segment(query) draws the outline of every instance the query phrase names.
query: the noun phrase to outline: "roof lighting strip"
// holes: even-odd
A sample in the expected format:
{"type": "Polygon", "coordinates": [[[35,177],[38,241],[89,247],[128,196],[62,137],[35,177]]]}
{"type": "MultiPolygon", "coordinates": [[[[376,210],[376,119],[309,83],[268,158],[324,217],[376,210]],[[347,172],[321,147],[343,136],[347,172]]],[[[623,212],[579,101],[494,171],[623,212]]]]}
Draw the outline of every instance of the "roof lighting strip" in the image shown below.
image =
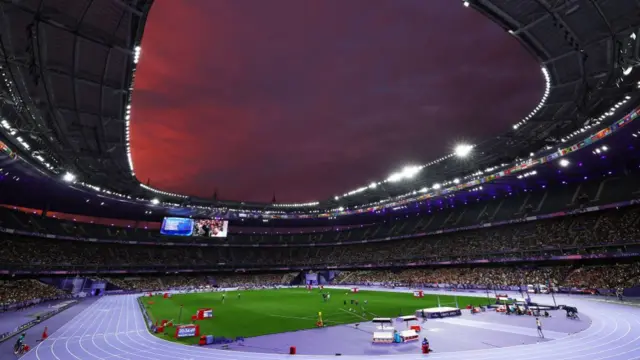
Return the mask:
{"type": "Polygon", "coordinates": [[[549,72],[546,67],[542,66],[541,68],[545,82],[545,90],[543,94],[542,98],[539,103],[527,116],[517,123],[513,125],[513,129],[516,130],[520,127],[524,125],[539,112],[546,103],[550,93],[551,85],[551,77],[549,72]]]}
{"type": "Polygon", "coordinates": [[[317,202],[298,203],[289,203],[277,204],[273,204],[274,207],[311,207],[318,206],[319,204],[319,202],[315,201],[317,202]]]}
{"type": "MultiPolygon", "coordinates": [[[[381,182],[375,182],[368,186],[362,187],[346,193],[341,196],[335,196],[334,200],[338,200],[342,198],[355,195],[376,187],[382,184],[392,182],[396,182],[413,177],[423,169],[427,167],[432,166],[456,156],[456,154],[452,153],[423,165],[407,167],[401,171],[390,175],[387,179],[381,182]]],[[[547,68],[542,65],[541,69],[545,82],[545,89],[542,97],[539,103],[527,116],[517,123],[513,125],[513,129],[515,130],[524,125],[540,111],[547,101],[551,90],[551,77],[547,68]]]]}
{"type": "MultiPolygon", "coordinates": [[[[7,134],[17,141],[25,150],[30,150],[31,146],[21,137],[16,135],[18,134],[18,130],[12,126],[7,119],[2,118],[0,122],[0,126],[6,130],[7,134]]],[[[0,73],[2,74],[2,78],[10,95],[12,99],[14,104],[22,104],[22,100],[17,97],[16,92],[13,91],[13,82],[10,78],[9,75],[3,65],[0,65],[0,73]]]]}
{"type": "Polygon", "coordinates": [[[132,93],[134,88],[137,63],[139,62],[141,54],[141,46],[135,46],[133,53],[133,58],[132,73],[127,102],[125,112],[125,138],[127,157],[128,162],[130,170],[131,176],[135,177],[135,173],[131,151],[130,136],[131,103],[132,97],[132,93]]]}
{"type": "MultiPolygon", "coordinates": [[[[573,138],[588,131],[594,127],[599,125],[606,119],[612,116],[624,105],[632,98],[628,94],[626,97],[611,107],[608,111],[604,113],[599,117],[595,119],[590,119],[579,129],[575,131],[561,139],[561,142],[564,143],[573,138]]],[[[640,87],[640,81],[637,86],[640,87]]]]}
{"type": "Polygon", "coordinates": [[[188,199],[188,196],[183,195],[164,191],[156,189],[144,184],[140,183],[140,187],[155,193],[166,196],[176,197],[184,199],[188,199]]]}
{"type": "Polygon", "coordinates": [[[337,216],[355,214],[360,213],[398,206],[406,203],[425,200],[463,190],[501,178],[515,174],[525,170],[529,170],[533,167],[544,163],[548,163],[588,146],[614,133],[629,124],[640,116],[640,108],[637,108],[623,118],[619,120],[613,125],[599,131],[590,136],[584,140],[570,147],[562,148],[548,155],[536,159],[532,158],[518,163],[509,168],[496,173],[443,189],[440,187],[434,191],[417,197],[408,198],[410,195],[417,194],[417,191],[401,196],[404,200],[392,202],[386,204],[353,210],[346,210],[342,212],[322,214],[318,217],[337,216]]]}

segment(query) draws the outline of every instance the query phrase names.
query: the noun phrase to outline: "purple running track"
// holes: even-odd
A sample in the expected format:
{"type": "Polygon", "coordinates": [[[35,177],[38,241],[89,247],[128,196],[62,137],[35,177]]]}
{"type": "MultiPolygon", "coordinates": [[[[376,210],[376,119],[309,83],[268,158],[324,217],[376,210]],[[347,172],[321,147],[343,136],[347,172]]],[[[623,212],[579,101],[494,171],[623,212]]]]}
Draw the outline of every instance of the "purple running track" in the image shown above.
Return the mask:
{"type": "MultiPolygon", "coordinates": [[[[142,359],[157,360],[181,359],[188,360],[212,359],[229,360],[267,360],[292,359],[288,354],[269,354],[223,350],[172,343],[156,337],[148,332],[136,299],[139,295],[106,296],[91,305],[27,354],[21,359],[28,360],[142,359]]],[[[486,360],[501,358],[516,358],[520,360],[556,359],[569,360],[627,360],[640,359],[640,308],[610,303],[598,302],[578,297],[555,296],[559,303],[566,303],[576,306],[593,321],[591,326],[585,330],[556,340],[526,345],[454,352],[430,353],[427,358],[440,360],[461,359],[486,360]]],[[[425,359],[425,355],[418,353],[384,356],[400,360],[425,359]]],[[[335,355],[300,355],[294,358],[325,359],[335,359],[335,355]]],[[[550,296],[533,296],[533,302],[550,303],[550,296]]],[[[353,360],[371,359],[371,355],[341,356],[353,360]]]]}
{"type": "MultiPolygon", "coordinates": [[[[80,313],[94,302],[98,300],[97,298],[87,298],[56,315],[24,331],[27,334],[26,339],[26,343],[33,347],[37,345],[39,339],[40,339],[45,327],[47,327],[50,335],[63,326],[75,316],[80,313]]],[[[17,338],[14,337],[0,343],[0,359],[10,359],[14,357],[13,352],[13,347],[17,338]]]]}

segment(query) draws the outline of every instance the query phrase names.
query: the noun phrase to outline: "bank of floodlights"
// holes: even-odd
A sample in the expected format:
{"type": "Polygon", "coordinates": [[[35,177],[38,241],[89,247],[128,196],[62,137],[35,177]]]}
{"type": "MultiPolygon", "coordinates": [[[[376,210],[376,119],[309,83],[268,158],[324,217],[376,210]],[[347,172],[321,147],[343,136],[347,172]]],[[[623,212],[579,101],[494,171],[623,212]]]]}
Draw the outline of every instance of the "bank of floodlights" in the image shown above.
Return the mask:
{"type": "Polygon", "coordinates": [[[141,48],[140,46],[136,46],[134,49],[134,64],[137,64],[139,61],[141,52],[141,48]]]}
{"type": "Polygon", "coordinates": [[[455,150],[455,154],[457,157],[464,158],[468,156],[472,151],[474,146],[466,144],[461,144],[456,146],[455,150]]]}
{"type": "Polygon", "coordinates": [[[599,147],[592,151],[593,154],[598,155],[603,154],[601,153],[607,152],[609,148],[605,145],[599,147]]]}
{"type": "Polygon", "coordinates": [[[399,181],[412,178],[422,170],[423,169],[419,166],[406,166],[406,167],[402,169],[402,171],[391,174],[387,179],[388,182],[399,182],[399,181]]]}
{"type": "Polygon", "coordinates": [[[69,172],[67,172],[62,176],[63,181],[68,182],[70,183],[75,181],[76,177],[75,175],[69,172]]]}

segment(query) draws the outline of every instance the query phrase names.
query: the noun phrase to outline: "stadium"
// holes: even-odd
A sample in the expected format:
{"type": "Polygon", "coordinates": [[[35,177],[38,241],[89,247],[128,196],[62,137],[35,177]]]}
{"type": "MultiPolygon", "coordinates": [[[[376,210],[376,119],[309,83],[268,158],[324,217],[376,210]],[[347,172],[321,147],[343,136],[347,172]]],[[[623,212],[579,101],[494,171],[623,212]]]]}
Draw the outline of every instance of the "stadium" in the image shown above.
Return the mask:
{"type": "Polygon", "coordinates": [[[26,0],[0,2],[0,151],[0,358],[45,359],[245,359],[333,358],[462,359],[640,359],[640,119],[640,3],[636,0],[456,0],[457,6],[480,15],[514,40],[539,64],[543,88],[537,105],[500,135],[477,143],[460,142],[423,164],[411,166],[326,199],[294,203],[222,200],[167,191],[137,177],[130,137],[137,68],[144,58],[144,32],[155,0],[26,0]]]}

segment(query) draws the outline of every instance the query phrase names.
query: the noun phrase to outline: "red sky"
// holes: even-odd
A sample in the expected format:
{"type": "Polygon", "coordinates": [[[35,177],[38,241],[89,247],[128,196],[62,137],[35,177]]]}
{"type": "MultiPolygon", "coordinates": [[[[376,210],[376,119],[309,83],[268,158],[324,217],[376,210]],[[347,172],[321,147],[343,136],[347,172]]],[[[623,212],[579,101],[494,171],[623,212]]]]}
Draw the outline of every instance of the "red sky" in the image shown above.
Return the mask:
{"type": "Polygon", "coordinates": [[[132,153],[138,179],[163,190],[208,197],[217,189],[219,198],[235,200],[270,201],[274,191],[279,202],[302,202],[326,199],[383,178],[409,164],[422,164],[450,152],[457,140],[475,141],[504,132],[537,105],[544,87],[539,65],[514,38],[474,10],[463,7],[460,1],[442,0],[194,0],[184,1],[158,0],[153,4],[144,35],[133,100],[132,121],[132,153]]]}

